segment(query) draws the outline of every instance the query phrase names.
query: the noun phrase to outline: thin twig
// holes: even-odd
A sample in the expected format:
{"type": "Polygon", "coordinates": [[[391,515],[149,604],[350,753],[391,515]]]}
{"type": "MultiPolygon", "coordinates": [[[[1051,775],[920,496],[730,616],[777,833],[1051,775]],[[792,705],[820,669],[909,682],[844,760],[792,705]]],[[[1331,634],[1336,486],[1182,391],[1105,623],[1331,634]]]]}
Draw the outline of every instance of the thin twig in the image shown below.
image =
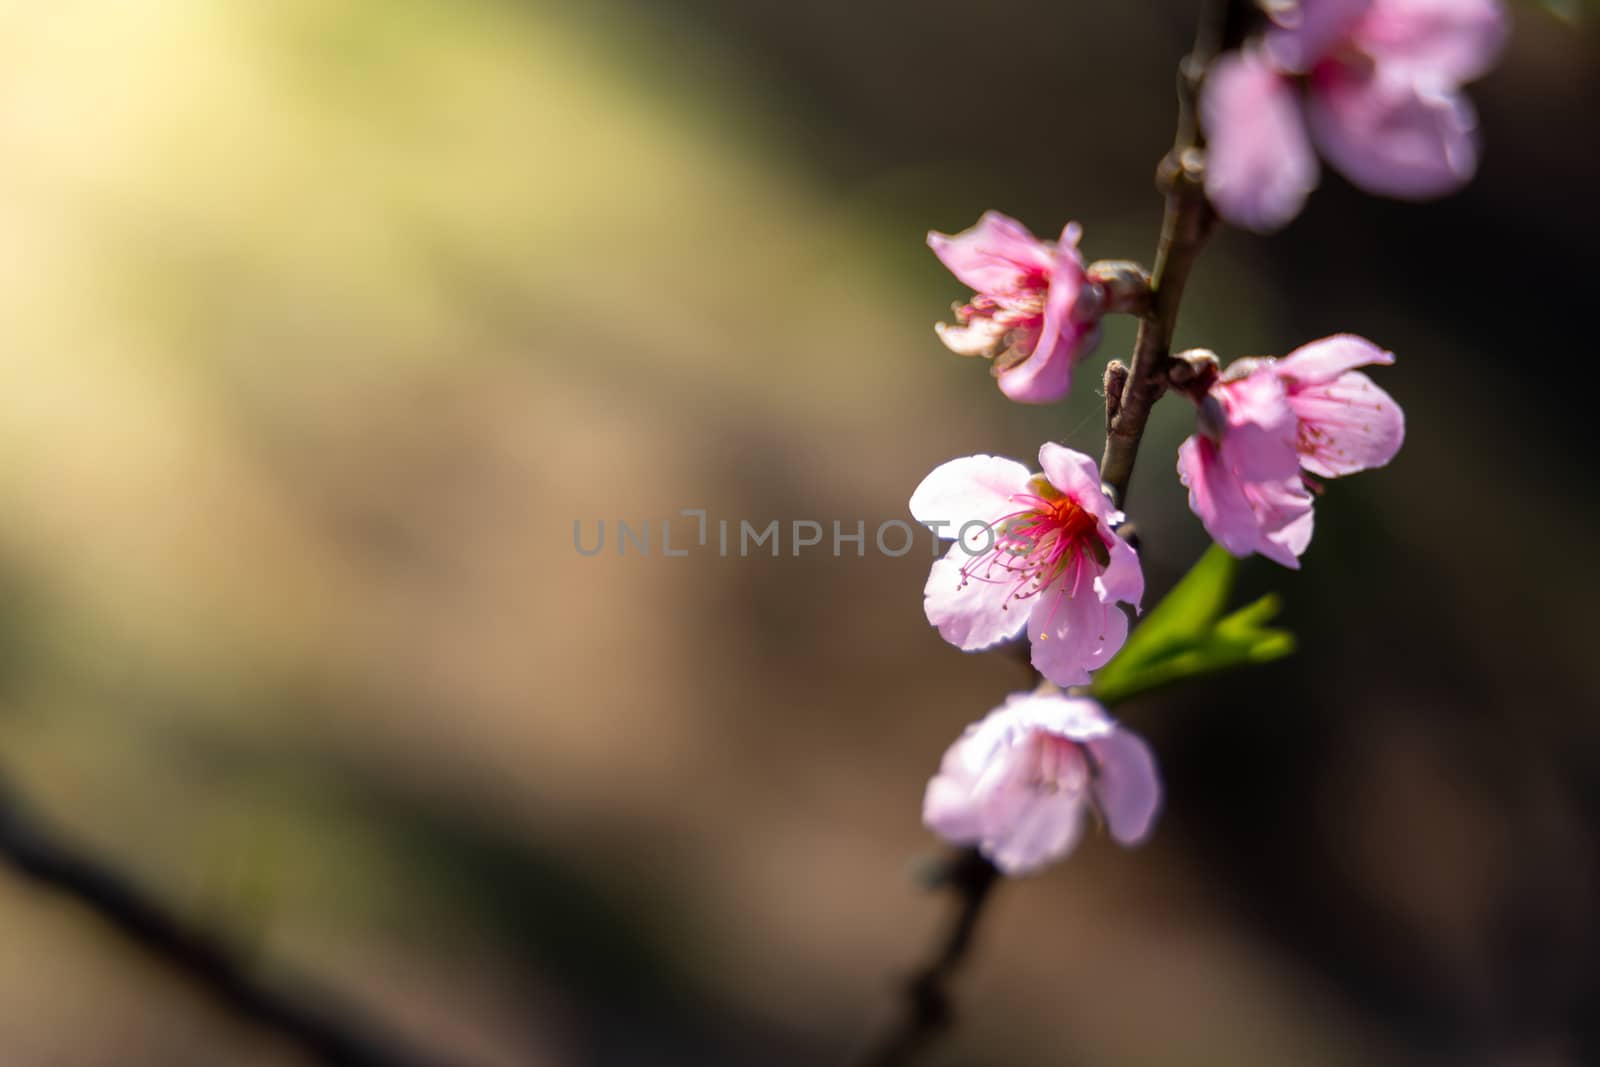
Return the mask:
{"type": "Polygon", "coordinates": [[[182,919],[108,865],[61,842],[27,813],[10,784],[0,780],[0,858],[19,874],[45,888],[71,898],[211,996],[222,1007],[297,1044],[323,1063],[343,1067],[442,1067],[447,1061],[409,1049],[397,1039],[378,1032],[347,1003],[326,993],[298,997],[252,977],[240,956],[222,940],[182,919]]]}
{"type": "Polygon", "coordinates": [[[947,987],[950,977],[963,961],[984,906],[1000,877],[998,870],[975,849],[964,849],[952,855],[934,880],[935,887],[949,889],[957,898],[955,911],[930,960],[905,982],[903,1014],[894,1025],[850,1060],[857,1067],[895,1067],[912,1062],[914,1055],[953,1023],[953,1006],[947,987]]]}
{"type": "Polygon", "coordinates": [[[1102,478],[1118,508],[1125,507],[1128,487],[1150,412],[1167,387],[1173,333],[1187,277],[1216,221],[1203,188],[1203,138],[1195,105],[1203,76],[1225,41],[1230,10],[1226,0],[1213,0],[1199,21],[1194,48],[1178,67],[1179,122],[1173,146],[1158,168],[1156,181],[1166,198],[1165,213],[1151,280],[1151,301],[1140,322],[1123,390],[1114,403],[1108,395],[1108,433],[1101,465],[1102,478]]]}

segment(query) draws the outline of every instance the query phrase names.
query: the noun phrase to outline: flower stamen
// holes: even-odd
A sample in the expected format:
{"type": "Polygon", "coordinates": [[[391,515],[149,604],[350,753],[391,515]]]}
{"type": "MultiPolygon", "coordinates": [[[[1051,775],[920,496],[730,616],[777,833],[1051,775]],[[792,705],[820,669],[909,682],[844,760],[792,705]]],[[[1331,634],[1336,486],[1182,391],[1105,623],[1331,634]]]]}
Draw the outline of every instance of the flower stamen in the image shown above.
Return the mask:
{"type": "Polygon", "coordinates": [[[1013,601],[1022,601],[1038,596],[1072,570],[1072,585],[1079,584],[1078,564],[1086,558],[1101,559],[1107,550],[1099,535],[1097,517],[1041,479],[1034,478],[1027,492],[1015,494],[1010,498],[1019,508],[995,520],[989,527],[993,541],[985,551],[975,554],[960,570],[962,588],[971,580],[1013,586],[1002,611],[1013,601]]]}

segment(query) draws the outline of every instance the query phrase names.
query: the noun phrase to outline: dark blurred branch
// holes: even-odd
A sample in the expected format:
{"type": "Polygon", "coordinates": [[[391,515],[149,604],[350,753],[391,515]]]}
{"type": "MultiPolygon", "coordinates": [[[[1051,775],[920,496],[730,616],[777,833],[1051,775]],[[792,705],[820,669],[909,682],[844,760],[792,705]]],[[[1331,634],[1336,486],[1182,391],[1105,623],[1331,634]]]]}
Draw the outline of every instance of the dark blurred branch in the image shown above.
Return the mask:
{"type": "Polygon", "coordinates": [[[937,945],[933,958],[904,983],[905,1003],[896,1024],[851,1060],[858,1067],[895,1067],[912,1062],[917,1052],[940,1034],[953,1022],[953,1010],[947,982],[964,958],[984,905],[1001,875],[976,849],[964,849],[950,856],[933,880],[933,888],[948,888],[957,898],[957,907],[950,924],[937,945]]]}
{"type": "Polygon", "coordinates": [[[220,939],[190,924],[105,864],[61,842],[30,816],[9,783],[0,778],[0,858],[22,876],[47,889],[73,899],[209,995],[224,1008],[301,1046],[323,1063],[345,1067],[441,1067],[446,1061],[409,1050],[394,1038],[378,1033],[349,1005],[327,994],[301,998],[271,987],[250,975],[241,957],[220,939]]]}

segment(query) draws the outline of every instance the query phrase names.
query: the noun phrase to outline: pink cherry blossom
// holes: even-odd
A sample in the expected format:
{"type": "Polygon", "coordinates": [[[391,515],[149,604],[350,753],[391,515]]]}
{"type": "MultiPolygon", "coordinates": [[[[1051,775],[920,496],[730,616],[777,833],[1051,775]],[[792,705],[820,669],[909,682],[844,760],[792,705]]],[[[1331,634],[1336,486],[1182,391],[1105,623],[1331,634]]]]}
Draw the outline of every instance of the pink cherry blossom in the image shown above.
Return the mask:
{"type": "Polygon", "coordinates": [[[1228,373],[1212,387],[1201,407],[1201,430],[1184,441],[1178,452],[1178,470],[1183,484],[1189,488],[1189,504],[1214,540],[1238,558],[1255,552],[1294,570],[1299,568],[1299,557],[1309,545],[1313,526],[1313,500],[1302,479],[1296,445],[1298,422],[1283,386],[1267,360],[1237,360],[1228,369],[1228,373]]]}
{"type": "Polygon", "coordinates": [[[1070,388],[1072,366],[1088,354],[1098,340],[1100,292],[1087,278],[1077,244],[1082,230],[1070,222],[1054,244],[1038,240],[1022,224],[993,210],[983,215],[975,226],[954,236],[931,232],[927,242],[941,261],[957,278],[977,292],[967,304],[956,307],[956,325],[938,324],[936,329],[942,341],[956,354],[992,358],[999,387],[1008,398],[1025,403],[1049,403],[1063,398],[1070,388]]]}
{"type": "Polygon", "coordinates": [[[1206,194],[1221,215],[1235,225],[1261,232],[1271,232],[1296,216],[1318,180],[1318,165],[1305,128],[1301,107],[1294,85],[1269,63],[1258,48],[1221,55],[1208,74],[1201,100],[1201,123],[1207,134],[1206,194]]]}
{"type": "Polygon", "coordinates": [[[1392,364],[1395,356],[1360,336],[1341,334],[1306,344],[1272,364],[1272,369],[1285,388],[1289,406],[1298,420],[1296,446],[1302,468],[1314,475],[1333,478],[1386,465],[1396,454],[1404,441],[1404,415],[1398,404],[1355,366],[1392,364]]]}
{"type": "Polygon", "coordinates": [[[1501,0],[1304,0],[1275,14],[1278,23],[1260,40],[1215,62],[1201,94],[1201,121],[1209,139],[1206,190],[1220,214],[1237,225],[1267,233],[1291,220],[1318,179],[1312,145],[1349,180],[1372,193],[1407,199],[1427,199],[1455,191],[1474,175],[1478,154],[1476,114],[1460,86],[1486,73],[1502,49],[1510,25],[1501,0]]]}
{"type": "Polygon", "coordinates": [[[1162,791],[1153,757],[1145,742],[1120,726],[1094,700],[1051,693],[1016,693],[965,732],[946,752],[939,771],[928,783],[922,811],[925,825],[955,845],[974,845],[1006,875],[1027,875],[1068,854],[1080,838],[1087,808],[1097,811],[1114,839],[1126,846],[1138,845],[1149,835],[1160,808],[1162,791]]]}
{"type": "Polygon", "coordinates": [[[1049,442],[1039,452],[1040,474],[1013,460],[984,455],[956,459],[939,466],[922,481],[909,502],[914,517],[955,541],[946,555],[934,563],[924,590],[925,615],[947,641],[969,652],[1015,638],[1026,629],[1032,642],[1032,665],[1060,687],[1081,684],[1123,646],[1129,624],[1118,602],[1139,606],[1144,584],[1138,555],[1112,528],[1121,518],[1102,491],[1098,468],[1091,457],[1049,442]]]}
{"type": "Polygon", "coordinates": [[[1255,552],[1295,569],[1313,534],[1312,497],[1306,485],[1306,473],[1330,479],[1388,464],[1404,440],[1404,414],[1396,402],[1355,367],[1393,363],[1393,355],[1360,336],[1341,334],[1306,344],[1280,360],[1267,358],[1235,360],[1201,402],[1200,430],[1179,447],[1178,471],[1190,494],[1190,504],[1216,542],[1238,557],[1255,552]]]}

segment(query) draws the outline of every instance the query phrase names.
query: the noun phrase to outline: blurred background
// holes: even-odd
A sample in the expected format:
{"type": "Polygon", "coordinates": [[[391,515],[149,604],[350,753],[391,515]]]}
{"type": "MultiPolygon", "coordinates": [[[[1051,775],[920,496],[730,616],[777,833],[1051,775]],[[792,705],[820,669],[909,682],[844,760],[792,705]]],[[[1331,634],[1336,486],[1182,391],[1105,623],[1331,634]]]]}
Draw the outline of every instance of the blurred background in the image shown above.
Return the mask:
{"type": "MultiPolygon", "coordinates": [[[[1048,438],[1099,454],[1102,410],[1092,363],[1068,404],[1023,410],[931,333],[961,290],[922,244],[997,207],[1048,235],[1079,219],[1088,257],[1151,259],[1161,208],[1151,177],[1175,125],[1174,69],[1192,34],[1192,2],[605,0],[123,0],[0,5],[0,771],[35,816],[244,951],[269,979],[336,990],[419,1054],[469,1065],[830,1064],[889,1015],[894,981],[925,954],[949,902],[915,887],[914,868],[940,849],[918,822],[922,784],[959,730],[1028,679],[1008,656],[962,656],[924,623],[925,537],[908,557],[789,555],[789,521],[886,522],[934,464],[978,450],[1027,458],[1048,438]],[[786,528],[783,556],[662,558],[660,523],[684,508],[786,528]],[[650,522],[653,553],[578,555],[573,522],[650,522]]],[[[1286,661],[1122,708],[1158,750],[1170,796],[1154,841],[1132,853],[1097,837],[1049,874],[1001,887],[959,988],[962,1022],[927,1060],[943,1065],[1561,1065],[1600,1062],[1600,736],[1589,362],[1595,243],[1597,25],[1523,4],[1506,61],[1473,91],[1487,136],[1481,176],[1459,197],[1419,207],[1368,199],[1329,173],[1301,219],[1272,240],[1223,232],[1200,260],[1178,335],[1232,359],[1349,329],[1399,354],[1377,377],[1407,408],[1410,438],[1393,468],[1330,486],[1302,573],[1249,562],[1240,596],[1280,590],[1302,650],[1286,661]]],[[[272,1065],[304,1063],[294,1045],[238,1018],[83,909],[0,868],[0,1061],[8,1065],[272,1065]]],[[[1176,402],[1159,407],[1132,488],[1154,600],[1205,548],[1172,466],[1191,415],[1176,402]]],[[[1125,356],[1132,325],[1113,323],[1099,355],[1125,356]]]]}

